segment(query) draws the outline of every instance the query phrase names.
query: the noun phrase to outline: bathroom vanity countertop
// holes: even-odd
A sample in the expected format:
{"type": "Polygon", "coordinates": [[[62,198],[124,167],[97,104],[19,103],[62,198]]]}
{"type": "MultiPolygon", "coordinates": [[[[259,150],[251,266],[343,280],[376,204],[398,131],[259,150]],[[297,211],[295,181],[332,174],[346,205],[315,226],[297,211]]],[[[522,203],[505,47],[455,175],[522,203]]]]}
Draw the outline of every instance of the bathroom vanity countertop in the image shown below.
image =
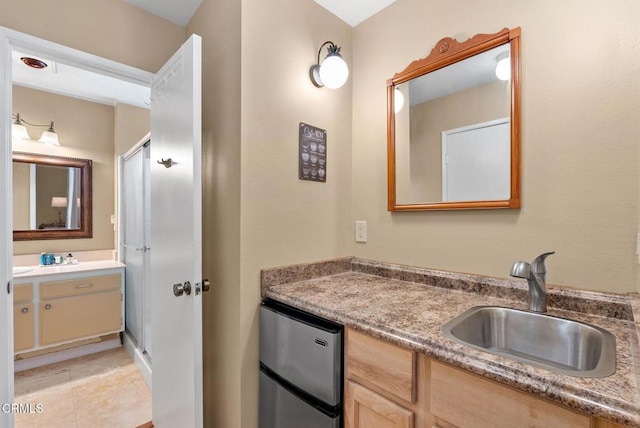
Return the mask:
{"type": "Polygon", "coordinates": [[[23,266],[31,270],[21,273],[13,274],[13,279],[18,279],[51,275],[76,273],[77,272],[84,272],[101,270],[116,269],[125,267],[124,263],[112,260],[101,260],[99,261],[92,261],[80,262],[76,264],[59,264],[44,266],[23,266]]]}
{"type": "Polygon", "coordinates": [[[633,295],[614,295],[550,287],[548,301],[550,315],[582,321],[604,328],[617,336],[617,369],[615,374],[605,378],[583,378],[561,375],[503,358],[456,343],[441,332],[441,325],[472,307],[488,305],[527,309],[527,285],[516,281],[416,268],[349,258],[332,261],[262,270],[262,297],[277,300],[374,336],[426,354],[434,358],[591,415],[631,426],[640,427],[640,353],[638,345],[638,324],[634,321],[633,309],[640,310],[640,298],[633,295]]]}

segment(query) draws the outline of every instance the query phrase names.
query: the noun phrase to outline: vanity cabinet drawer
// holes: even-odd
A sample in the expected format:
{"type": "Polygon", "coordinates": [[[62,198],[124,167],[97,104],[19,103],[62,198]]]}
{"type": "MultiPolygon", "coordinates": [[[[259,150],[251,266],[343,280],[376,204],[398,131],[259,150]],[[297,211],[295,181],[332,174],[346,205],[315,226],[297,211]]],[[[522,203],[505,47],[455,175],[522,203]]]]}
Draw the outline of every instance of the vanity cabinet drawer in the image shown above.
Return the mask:
{"type": "Polygon", "coordinates": [[[33,284],[20,284],[14,286],[13,295],[13,299],[14,303],[29,302],[33,299],[33,284]]]}
{"type": "Polygon", "coordinates": [[[431,413],[446,422],[435,426],[448,426],[452,424],[458,428],[531,427],[558,427],[587,428],[591,427],[591,418],[587,416],[562,407],[483,378],[432,360],[431,367],[431,413]]]}
{"type": "Polygon", "coordinates": [[[119,287],[118,290],[64,298],[39,303],[39,316],[40,346],[114,332],[121,330],[121,293],[119,287]]]}
{"type": "Polygon", "coordinates": [[[14,312],[13,316],[14,320],[14,352],[20,351],[32,348],[35,346],[34,332],[34,307],[33,303],[21,303],[17,304],[14,304],[14,312]]]}
{"type": "Polygon", "coordinates": [[[101,291],[121,289],[121,274],[111,274],[113,275],[96,276],[70,280],[47,282],[40,283],[40,300],[92,293],[101,291]]]}
{"type": "Polygon", "coordinates": [[[367,386],[373,386],[394,396],[408,403],[414,403],[416,399],[416,383],[415,379],[416,369],[416,353],[406,349],[374,338],[348,328],[347,333],[346,359],[347,377],[367,386]]]}

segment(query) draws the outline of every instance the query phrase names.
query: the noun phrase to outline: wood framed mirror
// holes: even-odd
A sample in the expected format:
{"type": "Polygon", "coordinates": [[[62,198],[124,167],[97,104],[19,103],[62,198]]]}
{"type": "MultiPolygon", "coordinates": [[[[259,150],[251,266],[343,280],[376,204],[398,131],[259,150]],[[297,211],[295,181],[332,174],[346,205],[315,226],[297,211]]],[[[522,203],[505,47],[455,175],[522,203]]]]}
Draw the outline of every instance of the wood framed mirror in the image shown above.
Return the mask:
{"type": "Polygon", "coordinates": [[[414,61],[387,81],[388,199],[388,211],[395,211],[520,208],[521,86],[520,55],[520,27],[491,34],[479,34],[461,43],[449,37],[441,39],[426,58],[414,61]]]}
{"type": "Polygon", "coordinates": [[[13,152],[13,236],[13,241],[92,238],[92,195],[91,188],[92,160],[17,152],[13,152]]]}

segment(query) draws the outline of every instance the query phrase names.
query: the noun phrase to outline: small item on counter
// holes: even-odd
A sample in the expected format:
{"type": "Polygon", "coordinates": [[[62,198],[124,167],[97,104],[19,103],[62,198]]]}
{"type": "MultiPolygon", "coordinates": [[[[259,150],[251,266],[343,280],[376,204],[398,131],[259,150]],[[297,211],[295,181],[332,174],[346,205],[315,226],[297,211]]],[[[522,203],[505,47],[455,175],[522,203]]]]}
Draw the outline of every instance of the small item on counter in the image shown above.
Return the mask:
{"type": "Polygon", "coordinates": [[[70,253],[68,253],[66,257],[66,263],[69,264],[73,264],[74,259],[73,258],[72,254],[70,253]]]}
{"type": "Polygon", "coordinates": [[[55,258],[54,254],[51,253],[47,253],[46,257],[47,257],[46,261],[47,259],[46,265],[53,265],[55,262],[55,258]]]}
{"type": "Polygon", "coordinates": [[[40,265],[45,267],[47,259],[46,254],[45,252],[42,252],[40,256],[40,265]]]}
{"type": "Polygon", "coordinates": [[[61,256],[55,256],[55,264],[61,264],[63,261],[63,257],[61,256]]]}

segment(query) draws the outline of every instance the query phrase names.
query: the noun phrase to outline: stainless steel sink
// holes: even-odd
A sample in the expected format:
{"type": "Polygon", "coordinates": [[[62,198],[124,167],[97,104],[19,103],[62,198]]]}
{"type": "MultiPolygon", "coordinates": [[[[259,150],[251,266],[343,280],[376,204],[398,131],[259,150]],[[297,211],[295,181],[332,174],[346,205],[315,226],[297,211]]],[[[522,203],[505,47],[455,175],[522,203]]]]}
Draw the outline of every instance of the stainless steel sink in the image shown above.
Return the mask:
{"type": "Polygon", "coordinates": [[[530,365],[543,368],[555,373],[580,377],[606,377],[616,372],[616,347],[615,338],[610,332],[595,326],[542,314],[501,307],[484,306],[472,308],[442,326],[442,330],[445,335],[457,342],[477,349],[530,365]]]}

